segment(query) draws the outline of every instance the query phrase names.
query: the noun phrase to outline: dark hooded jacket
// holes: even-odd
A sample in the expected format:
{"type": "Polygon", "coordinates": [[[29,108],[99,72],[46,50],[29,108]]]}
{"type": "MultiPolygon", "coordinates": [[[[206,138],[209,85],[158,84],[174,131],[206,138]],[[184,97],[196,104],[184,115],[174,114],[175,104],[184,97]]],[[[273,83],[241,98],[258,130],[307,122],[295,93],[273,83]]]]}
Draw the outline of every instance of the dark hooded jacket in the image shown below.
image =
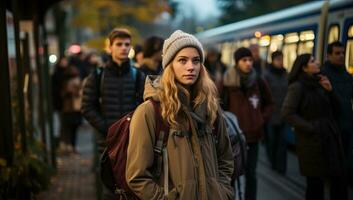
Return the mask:
{"type": "Polygon", "coordinates": [[[263,127],[265,122],[270,118],[272,110],[273,104],[272,96],[270,90],[266,81],[258,76],[257,75],[255,70],[253,69],[247,77],[246,80],[242,80],[241,73],[235,68],[237,67],[232,67],[225,73],[224,78],[224,86],[222,94],[222,99],[224,103],[224,109],[229,111],[236,115],[239,121],[239,125],[246,137],[247,142],[250,143],[258,142],[263,136],[263,127]]]}
{"type": "Polygon", "coordinates": [[[343,152],[341,139],[339,129],[335,119],[337,115],[337,98],[333,92],[327,92],[318,82],[314,77],[302,73],[298,80],[289,85],[288,91],[282,108],[282,116],[289,124],[293,126],[296,134],[296,146],[301,174],[305,176],[321,177],[336,176],[340,176],[344,170],[343,163],[343,152]]]}
{"type": "MultiPolygon", "coordinates": [[[[335,93],[338,98],[340,107],[339,112],[338,118],[338,122],[344,141],[342,142],[346,143],[353,140],[353,112],[352,108],[353,92],[353,78],[346,70],[344,66],[336,66],[329,62],[326,62],[322,70],[323,74],[325,74],[329,79],[333,88],[333,92],[335,93]]],[[[346,149],[347,153],[349,152],[353,160],[353,154],[352,149],[346,149]]],[[[350,145],[353,145],[352,141],[350,145]]],[[[352,165],[353,168],[353,162],[352,165]]]]}

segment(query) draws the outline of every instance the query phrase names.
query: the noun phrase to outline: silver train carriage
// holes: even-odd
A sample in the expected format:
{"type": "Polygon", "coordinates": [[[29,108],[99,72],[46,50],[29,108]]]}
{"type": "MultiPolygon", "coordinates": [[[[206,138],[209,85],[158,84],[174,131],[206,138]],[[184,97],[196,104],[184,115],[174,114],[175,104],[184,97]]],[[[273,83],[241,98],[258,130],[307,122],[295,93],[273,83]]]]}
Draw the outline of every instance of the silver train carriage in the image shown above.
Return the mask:
{"type": "Polygon", "coordinates": [[[289,72],[297,55],[304,53],[311,53],[322,62],[325,57],[327,44],[339,40],[344,44],[346,49],[346,66],[348,71],[353,75],[353,0],[332,0],[330,1],[315,1],[275,12],[261,16],[248,19],[207,30],[196,35],[206,47],[216,47],[222,52],[222,61],[229,66],[234,65],[233,52],[240,47],[248,47],[252,44],[258,44],[260,47],[260,53],[261,57],[269,62],[271,61],[271,53],[277,50],[282,50],[284,54],[284,65],[289,72]]]}

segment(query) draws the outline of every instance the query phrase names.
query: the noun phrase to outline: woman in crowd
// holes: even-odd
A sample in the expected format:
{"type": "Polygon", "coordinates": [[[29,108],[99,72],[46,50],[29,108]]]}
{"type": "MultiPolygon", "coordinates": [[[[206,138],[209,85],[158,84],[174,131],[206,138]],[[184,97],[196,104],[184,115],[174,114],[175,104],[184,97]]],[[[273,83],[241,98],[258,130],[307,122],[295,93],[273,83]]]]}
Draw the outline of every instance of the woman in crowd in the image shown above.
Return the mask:
{"type": "Polygon", "coordinates": [[[301,174],[306,177],[307,183],[306,196],[306,200],[324,200],[324,184],[329,183],[331,200],[347,200],[347,190],[344,178],[343,153],[340,133],[335,120],[337,113],[336,111],[338,103],[332,91],[332,87],[327,77],[320,74],[320,69],[318,63],[311,54],[302,54],[297,57],[288,78],[289,85],[287,94],[284,101],[281,114],[289,124],[293,126],[296,134],[296,148],[299,161],[299,165],[301,174]]]}
{"type": "Polygon", "coordinates": [[[169,127],[168,141],[163,149],[163,173],[158,177],[154,176],[155,158],[154,148],[156,127],[155,110],[151,101],[146,101],[135,110],[130,127],[130,137],[127,155],[126,179],[131,190],[141,199],[210,199],[234,199],[234,193],[230,184],[234,164],[230,142],[226,132],[224,120],[220,114],[220,107],[218,101],[216,88],[209,76],[203,64],[204,60],[204,54],[202,46],[198,40],[193,36],[178,30],[173,33],[164,43],[162,65],[164,70],[162,76],[152,81],[147,79],[145,89],[145,99],[152,99],[160,104],[160,114],[164,121],[169,127]],[[217,132],[213,134],[214,126],[217,132]]]}

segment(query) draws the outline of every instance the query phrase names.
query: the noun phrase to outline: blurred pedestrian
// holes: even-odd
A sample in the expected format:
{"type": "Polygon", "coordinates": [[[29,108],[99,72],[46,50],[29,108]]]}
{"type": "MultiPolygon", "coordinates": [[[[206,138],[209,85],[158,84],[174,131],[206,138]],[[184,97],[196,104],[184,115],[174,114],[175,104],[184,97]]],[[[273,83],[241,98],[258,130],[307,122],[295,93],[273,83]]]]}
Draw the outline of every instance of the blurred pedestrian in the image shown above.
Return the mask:
{"type": "Polygon", "coordinates": [[[344,158],[342,145],[339,128],[336,122],[338,99],[332,91],[332,87],[330,82],[325,75],[320,74],[319,64],[311,54],[302,54],[297,57],[288,78],[289,85],[287,94],[284,101],[281,115],[289,124],[293,126],[296,134],[296,150],[299,160],[299,165],[301,174],[306,177],[307,184],[306,193],[306,200],[324,200],[324,185],[327,184],[330,189],[330,200],[347,200],[347,189],[345,179],[344,158]]]}
{"type": "Polygon", "coordinates": [[[87,77],[89,73],[89,69],[86,65],[85,59],[86,61],[87,54],[82,51],[78,51],[80,52],[71,55],[69,60],[69,64],[75,66],[79,71],[81,80],[82,80],[87,77]]]}
{"type": "MultiPolygon", "coordinates": [[[[129,59],[128,55],[131,48],[131,34],[127,29],[117,28],[112,30],[109,36],[109,48],[111,55],[104,68],[99,68],[91,73],[88,77],[83,88],[82,108],[81,110],[85,118],[99,133],[97,136],[97,141],[100,153],[102,152],[105,146],[105,139],[109,127],[116,121],[129,112],[135,109],[142,101],[144,81],[144,75],[137,69],[133,66],[133,62],[129,59]]],[[[103,199],[115,199],[114,194],[106,188],[103,188],[103,199]]]]}
{"type": "Polygon", "coordinates": [[[330,81],[332,85],[333,91],[337,96],[339,100],[340,106],[340,113],[338,116],[338,123],[342,136],[344,151],[347,163],[348,171],[348,180],[353,188],[353,112],[352,108],[353,96],[353,79],[351,75],[347,72],[345,65],[345,54],[344,45],[339,42],[334,42],[329,44],[327,50],[327,59],[322,70],[323,74],[327,76],[330,81]]]}
{"type": "Polygon", "coordinates": [[[257,44],[251,44],[249,48],[252,54],[253,58],[253,67],[256,71],[258,76],[262,76],[264,71],[266,67],[266,60],[263,60],[260,55],[259,45],[257,44]]]}
{"type": "Polygon", "coordinates": [[[159,75],[162,71],[162,52],[163,42],[164,42],[163,38],[156,36],[151,36],[145,40],[143,48],[143,57],[144,57],[142,61],[141,69],[147,77],[148,74],[149,75],[159,75]]]}
{"type": "Polygon", "coordinates": [[[63,124],[65,132],[66,138],[65,136],[66,144],[70,144],[69,149],[69,152],[78,153],[76,146],[77,140],[77,132],[80,125],[81,125],[82,119],[80,111],[81,105],[81,81],[79,71],[75,66],[69,66],[65,71],[65,79],[61,93],[63,106],[62,108],[63,118],[63,124]]]}
{"type": "Polygon", "coordinates": [[[220,91],[222,90],[223,80],[223,76],[225,72],[227,67],[226,66],[221,60],[221,56],[220,52],[216,49],[214,48],[210,48],[207,53],[207,55],[205,61],[205,66],[210,74],[211,77],[214,81],[219,92],[220,91]]]}
{"type": "Polygon", "coordinates": [[[51,93],[52,91],[53,106],[54,112],[54,116],[57,116],[59,124],[59,134],[55,137],[57,147],[64,147],[64,141],[63,141],[65,133],[63,125],[62,110],[63,105],[62,104],[63,100],[61,94],[62,88],[63,90],[63,85],[65,77],[64,73],[68,66],[68,61],[66,57],[60,57],[58,61],[55,66],[54,72],[51,79],[52,83],[51,84],[52,88],[51,93]]]}
{"type": "Polygon", "coordinates": [[[271,56],[272,62],[267,68],[264,72],[264,78],[267,82],[271,91],[274,103],[273,111],[270,119],[267,123],[267,127],[268,129],[265,142],[268,155],[272,168],[281,174],[285,174],[287,166],[287,154],[286,131],[286,123],[280,118],[280,113],[285,96],[287,91],[288,83],[287,77],[287,73],[283,65],[283,53],[280,51],[274,51],[271,56]]]}
{"type": "Polygon", "coordinates": [[[86,76],[88,76],[88,74],[93,73],[91,72],[95,70],[95,69],[101,65],[100,63],[100,59],[99,58],[95,52],[91,52],[87,54],[83,62],[83,66],[87,72],[87,75],[86,76]]]}
{"type": "Polygon", "coordinates": [[[133,60],[135,62],[135,66],[138,68],[140,68],[142,64],[144,56],[143,53],[143,47],[140,45],[138,44],[134,46],[134,52],[135,52],[133,60]]]}
{"type": "Polygon", "coordinates": [[[127,155],[126,178],[131,189],[141,200],[164,199],[188,199],[192,200],[201,199],[227,200],[234,199],[234,193],[230,184],[234,162],[230,142],[225,127],[225,123],[220,111],[216,88],[209,76],[203,64],[204,60],[204,54],[202,45],[194,36],[177,30],[165,41],[163,48],[163,73],[160,78],[153,81],[146,81],[145,92],[145,99],[151,98],[160,103],[161,116],[170,128],[167,145],[162,149],[163,155],[163,171],[160,177],[154,176],[156,162],[154,145],[156,126],[155,111],[151,101],[147,101],[139,106],[135,111],[131,121],[130,130],[130,136],[127,155]],[[217,140],[212,132],[212,128],[217,119],[217,140]]]}
{"type": "Polygon", "coordinates": [[[239,124],[246,138],[248,147],[245,176],[246,180],[245,193],[245,199],[250,200],[255,200],[257,193],[257,181],[256,170],[258,158],[259,146],[259,142],[263,137],[264,124],[270,117],[272,106],[272,98],[270,90],[266,81],[259,76],[258,76],[256,71],[253,67],[253,57],[251,51],[247,48],[242,47],[235,51],[234,54],[235,66],[228,69],[224,76],[223,100],[224,104],[224,109],[228,110],[236,115],[239,121],[239,124]]]}

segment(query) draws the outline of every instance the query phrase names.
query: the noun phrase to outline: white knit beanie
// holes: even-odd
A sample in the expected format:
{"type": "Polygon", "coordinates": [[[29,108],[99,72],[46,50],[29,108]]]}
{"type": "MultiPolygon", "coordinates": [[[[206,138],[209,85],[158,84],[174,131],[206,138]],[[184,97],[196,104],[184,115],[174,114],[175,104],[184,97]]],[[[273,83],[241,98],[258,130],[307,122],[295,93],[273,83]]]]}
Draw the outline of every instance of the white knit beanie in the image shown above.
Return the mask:
{"type": "Polygon", "coordinates": [[[177,53],[182,49],[186,47],[193,47],[197,49],[200,55],[200,58],[203,64],[204,60],[204,55],[203,48],[201,44],[196,37],[190,34],[184,32],[180,30],[176,30],[171,36],[164,41],[162,59],[162,63],[163,69],[165,69],[167,65],[171,62],[177,53]]]}

